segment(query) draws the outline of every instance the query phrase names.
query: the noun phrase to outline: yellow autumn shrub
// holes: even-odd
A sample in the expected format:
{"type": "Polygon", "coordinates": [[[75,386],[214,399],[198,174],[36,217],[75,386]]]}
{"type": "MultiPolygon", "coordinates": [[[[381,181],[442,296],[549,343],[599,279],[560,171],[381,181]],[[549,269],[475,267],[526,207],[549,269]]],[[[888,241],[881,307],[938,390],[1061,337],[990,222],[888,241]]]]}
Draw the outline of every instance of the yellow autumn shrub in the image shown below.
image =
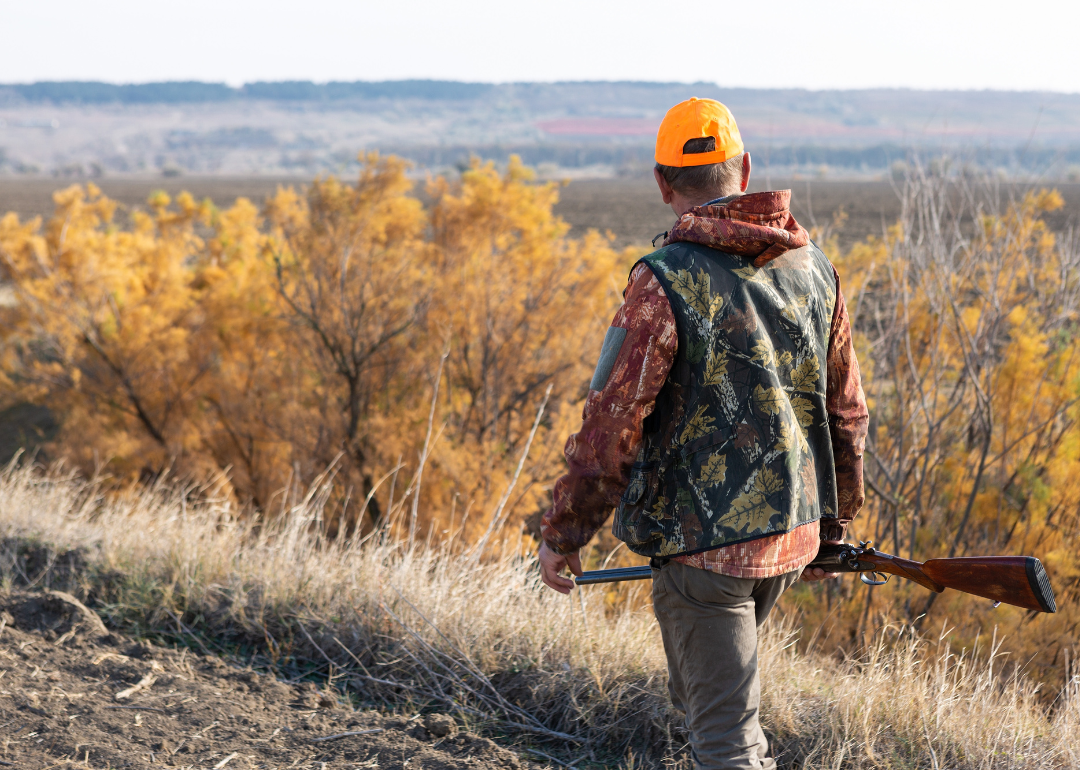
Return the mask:
{"type": "Polygon", "coordinates": [[[366,525],[381,520],[425,534],[431,525],[479,538],[497,508],[500,521],[538,511],[561,464],[560,447],[584,394],[599,339],[616,305],[630,256],[616,252],[598,234],[572,241],[552,211],[557,187],[538,183],[515,158],[504,173],[476,162],[457,180],[431,179],[427,210],[413,194],[403,160],[368,155],[356,184],[321,178],[303,192],[281,188],[261,212],[243,198],[227,209],[158,193],[125,227],[114,223],[115,205],[91,185],[56,193],[56,215],[43,226],[8,215],[0,221],[0,258],[17,295],[14,306],[3,309],[3,397],[6,404],[30,402],[47,406],[62,424],[49,453],[121,482],[170,472],[183,478],[219,477],[236,498],[270,514],[295,503],[299,494],[324,478],[335,522],[366,525]]]}
{"type": "Polygon", "coordinates": [[[1045,562],[1057,591],[1058,615],[1037,614],[948,591],[940,596],[902,580],[871,590],[856,582],[802,589],[797,604],[841,644],[859,643],[872,636],[882,614],[940,630],[943,624],[957,646],[969,646],[996,633],[1007,638],[1007,648],[1039,667],[1061,667],[1075,639],[1080,498],[1080,359],[1075,342],[1080,311],[1080,256],[1074,242],[1054,236],[1040,216],[1063,205],[1056,191],[1031,191],[995,213],[961,201],[986,201],[976,191],[940,179],[912,179],[905,193],[905,217],[882,238],[872,238],[836,260],[853,323],[871,417],[865,460],[867,503],[850,534],[874,541],[882,550],[922,561],[932,557],[995,554],[1037,555],[1045,562]]]}
{"type": "MultiPolygon", "coordinates": [[[[558,192],[513,160],[504,171],[476,162],[458,177],[428,180],[425,206],[414,194],[403,161],[369,154],[355,183],[321,178],[302,191],[281,188],[261,211],[244,199],[224,210],[182,194],[173,202],[160,193],[119,224],[115,205],[90,184],[56,193],[56,214],[46,223],[0,218],[0,262],[16,300],[0,307],[0,395],[5,406],[27,402],[48,407],[61,426],[47,452],[119,483],[170,473],[185,479],[215,478],[235,499],[271,516],[284,509],[305,510],[304,494],[323,497],[329,532],[367,531],[379,521],[398,536],[456,537],[472,544],[543,509],[562,466],[561,444],[576,425],[601,336],[617,305],[634,252],[617,252],[597,233],[575,240],[551,210],[558,192]]],[[[803,614],[817,639],[851,646],[872,638],[882,616],[945,630],[958,647],[997,632],[1039,671],[1061,670],[1076,635],[1080,557],[1080,357],[1075,343],[1080,315],[1080,247],[1048,230],[1041,214],[1062,205],[1057,193],[1036,190],[1003,206],[964,184],[927,176],[908,180],[901,222],[840,255],[828,232],[820,233],[841,274],[872,417],[866,455],[867,505],[850,534],[914,559],[993,553],[1043,557],[1058,593],[1058,615],[1035,615],[950,592],[937,596],[901,580],[871,590],[852,580],[796,588],[785,604],[803,614]]],[[[612,588],[603,600],[615,607],[628,595],[612,588]]],[[[593,558],[613,545],[604,534],[593,558]]]]}

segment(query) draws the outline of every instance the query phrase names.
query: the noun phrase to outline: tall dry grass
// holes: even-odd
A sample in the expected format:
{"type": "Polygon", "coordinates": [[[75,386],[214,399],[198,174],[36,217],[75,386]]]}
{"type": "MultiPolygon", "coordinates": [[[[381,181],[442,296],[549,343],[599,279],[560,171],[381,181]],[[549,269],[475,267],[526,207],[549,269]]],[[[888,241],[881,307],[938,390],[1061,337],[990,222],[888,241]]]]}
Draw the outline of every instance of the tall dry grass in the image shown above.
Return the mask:
{"type": "MultiPolygon", "coordinates": [[[[571,765],[636,767],[686,766],[679,715],[668,706],[662,645],[642,592],[621,602],[638,610],[611,611],[599,590],[585,589],[569,599],[541,588],[535,570],[517,543],[505,542],[493,552],[392,542],[376,533],[361,541],[323,539],[318,533],[327,488],[316,487],[271,522],[241,518],[227,502],[215,502],[211,491],[160,486],[105,498],[91,484],[55,472],[13,467],[0,476],[0,572],[6,585],[63,583],[82,594],[113,627],[233,656],[239,662],[274,668],[281,677],[328,679],[356,704],[448,710],[472,726],[571,765]]],[[[760,652],[764,692],[763,717],[785,768],[1066,768],[1080,766],[1080,692],[1074,680],[1047,711],[1023,675],[1004,677],[997,643],[984,655],[955,655],[901,627],[884,629],[872,650],[849,659],[796,649],[796,629],[777,621],[765,633],[760,652]]]]}

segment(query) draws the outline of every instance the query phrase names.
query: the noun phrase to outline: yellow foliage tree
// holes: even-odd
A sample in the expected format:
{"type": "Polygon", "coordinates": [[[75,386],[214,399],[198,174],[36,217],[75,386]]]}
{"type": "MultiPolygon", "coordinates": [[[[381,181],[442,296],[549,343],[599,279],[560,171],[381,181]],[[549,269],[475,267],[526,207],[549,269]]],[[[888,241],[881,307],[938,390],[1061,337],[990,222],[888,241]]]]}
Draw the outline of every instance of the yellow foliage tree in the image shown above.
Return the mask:
{"type": "Polygon", "coordinates": [[[205,246],[194,227],[207,210],[184,194],[177,199],[177,210],[169,210],[169,198],[162,193],[151,198],[149,212],[135,214],[130,230],[122,230],[111,224],[115,206],[91,185],[86,192],[74,187],[56,195],[57,212],[42,235],[36,225],[22,225],[10,214],[0,220],[0,243],[4,264],[17,290],[19,306],[5,311],[4,383],[9,397],[45,404],[62,417],[63,427],[59,442],[64,452],[86,467],[109,463],[122,475],[159,472],[175,457],[193,461],[183,469],[194,474],[208,469],[197,458],[199,437],[197,401],[212,364],[206,350],[196,341],[208,331],[195,282],[200,266],[185,264],[185,259],[205,246]]]}
{"type": "MultiPolygon", "coordinates": [[[[1058,605],[1068,608],[1077,594],[1077,543],[1080,503],[1080,463],[1077,400],[1080,395],[1080,358],[1074,341],[1080,310],[1080,252],[1053,237],[1040,215],[1063,205],[1057,192],[1031,192],[996,214],[987,206],[963,207],[963,201],[990,201],[976,190],[928,176],[911,180],[905,194],[906,217],[884,237],[856,245],[837,262],[851,313],[872,419],[866,454],[867,507],[853,528],[856,536],[875,540],[882,549],[916,559],[993,553],[1043,556],[1058,588],[1058,605]]],[[[834,599],[841,599],[839,619],[830,621],[834,634],[868,635],[873,611],[919,624],[956,623],[953,633],[959,643],[971,645],[979,634],[1008,633],[1027,651],[1035,652],[1051,639],[1055,649],[1038,659],[1041,665],[1058,665],[1075,631],[1076,611],[1040,617],[950,592],[939,596],[899,580],[900,586],[851,593],[851,586],[807,589],[816,599],[801,604],[812,615],[824,616],[834,599]]]]}
{"type": "MultiPolygon", "coordinates": [[[[431,307],[430,328],[447,343],[445,405],[449,434],[445,440],[455,450],[438,455],[447,483],[443,490],[477,502],[493,503],[504,491],[542,405],[549,401],[552,408],[585,400],[588,375],[597,357],[597,331],[604,329],[621,299],[622,274],[633,255],[615,253],[596,232],[579,241],[566,239],[567,225],[551,213],[558,193],[554,185],[531,185],[532,173],[513,158],[503,176],[490,164],[473,163],[456,186],[441,178],[431,183],[433,240],[438,288],[431,307]]],[[[553,470],[561,466],[560,450],[568,432],[567,419],[553,423],[550,417],[541,421],[535,447],[515,489],[515,499],[531,513],[546,505],[553,470]]]]}
{"type": "Polygon", "coordinates": [[[477,162],[455,182],[440,178],[430,181],[428,210],[412,195],[404,161],[371,154],[353,186],[332,178],[317,180],[303,194],[282,188],[261,213],[243,198],[224,211],[181,194],[175,204],[159,193],[126,229],[113,224],[114,205],[92,186],[57,193],[57,213],[44,229],[8,215],[0,223],[0,255],[19,301],[5,312],[3,379],[5,400],[46,404],[63,424],[52,451],[70,457],[88,472],[102,467],[121,480],[170,470],[187,477],[226,476],[237,497],[270,512],[332,470],[337,515],[348,523],[409,520],[409,528],[450,525],[451,510],[476,511],[456,527],[471,537],[511,515],[534,512],[562,463],[557,449],[573,404],[583,398],[595,348],[619,297],[613,290],[629,260],[594,233],[579,242],[566,238],[567,226],[552,214],[557,188],[537,183],[515,158],[504,173],[477,162]]]}
{"type": "MultiPolygon", "coordinates": [[[[56,193],[56,213],[47,224],[0,218],[0,261],[16,300],[0,307],[0,393],[4,402],[46,405],[61,423],[50,453],[125,482],[171,471],[190,478],[223,477],[238,498],[270,514],[315,484],[334,499],[332,532],[378,524],[399,534],[422,535],[432,528],[470,542],[484,541],[506,521],[542,510],[562,465],[561,443],[575,425],[601,336],[618,303],[633,253],[618,253],[597,233],[575,241],[552,211],[558,188],[536,182],[515,158],[503,172],[476,161],[456,179],[429,180],[426,207],[415,197],[402,160],[368,155],[355,185],[322,178],[302,192],[281,188],[261,212],[242,198],[228,209],[158,193],[122,227],[113,220],[116,206],[91,185],[56,193]]],[[[1050,232],[1040,216],[1062,204],[1056,192],[1033,192],[1003,208],[970,186],[927,175],[908,180],[902,220],[883,238],[871,239],[838,256],[872,415],[866,457],[867,507],[851,533],[913,558],[984,553],[1032,553],[1044,558],[1060,595],[1058,616],[1035,616],[950,593],[938,597],[906,583],[868,590],[851,581],[798,588],[791,599],[830,636],[866,639],[875,613],[923,624],[953,621],[956,643],[968,644],[997,625],[1023,653],[1045,650],[1038,665],[1060,667],[1079,620],[1073,604],[1080,587],[1080,360],[1075,346],[1080,310],[1080,249],[1050,232]]]]}

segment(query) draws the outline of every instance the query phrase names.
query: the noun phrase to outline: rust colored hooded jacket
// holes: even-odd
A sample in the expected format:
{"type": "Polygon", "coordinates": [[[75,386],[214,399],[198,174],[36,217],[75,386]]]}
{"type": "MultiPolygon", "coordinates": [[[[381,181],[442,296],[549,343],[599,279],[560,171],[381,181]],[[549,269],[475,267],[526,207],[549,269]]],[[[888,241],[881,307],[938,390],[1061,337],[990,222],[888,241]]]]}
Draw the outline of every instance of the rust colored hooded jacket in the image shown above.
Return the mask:
{"type": "MultiPolygon", "coordinates": [[[[585,406],[581,430],[566,442],[567,473],[555,484],[554,505],[542,519],[542,536],[551,548],[562,554],[579,549],[595,534],[625,491],[642,442],[644,420],[651,414],[678,353],[679,338],[675,315],[661,283],[645,263],[636,265],[624,295],[624,305],[616,315],[585,406]]],[[[799,569],[814,558],[820,538],[838,539],[863,503],[862,459],[868,416],[853,348],[849,320],[835,270],[835,299],[827,343],[825,400],[837,488],[837,517],[776,534],[676,557],[680,562],[737,577],[760,579],[799,569]]],[[[789,213],[790,190],[750,194],[693,209],[682,216],[664,243],[692,242],[744,259],[758,269],[789,251],[808,246],[810,237],[789,213]]]]}

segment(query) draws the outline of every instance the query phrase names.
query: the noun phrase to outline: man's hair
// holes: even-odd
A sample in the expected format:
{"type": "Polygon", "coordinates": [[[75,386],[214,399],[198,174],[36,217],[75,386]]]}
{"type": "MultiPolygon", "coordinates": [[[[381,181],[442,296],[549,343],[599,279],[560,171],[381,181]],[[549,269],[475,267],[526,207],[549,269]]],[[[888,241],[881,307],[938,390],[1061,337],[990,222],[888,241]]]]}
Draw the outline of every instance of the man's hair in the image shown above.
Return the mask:
{"type": "MultiPolygon", "coordinates": [[[[741,192],[743,152],[721,163],[696,166],[674,167],[656,163],[655,167],[675,192],[687,195],[723,197],[741,192]]],[[[715,150],[716,142],[714,136],[689,139],[683,146],[683,154],[699,154],[715,150]]]]}

